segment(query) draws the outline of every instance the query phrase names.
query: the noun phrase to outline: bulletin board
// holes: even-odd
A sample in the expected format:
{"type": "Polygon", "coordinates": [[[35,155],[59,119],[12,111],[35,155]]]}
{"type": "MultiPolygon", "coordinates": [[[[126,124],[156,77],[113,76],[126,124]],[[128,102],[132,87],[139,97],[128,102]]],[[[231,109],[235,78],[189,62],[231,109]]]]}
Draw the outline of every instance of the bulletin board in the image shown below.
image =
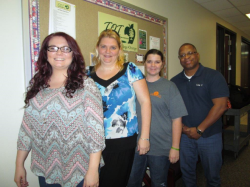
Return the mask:
{"type": "MultiPolygon", "coordinates": [[[[167,78],[167,73],[166,69],[167,65],[167,38],[166,40],[167,19],[153,14],[137,7],[129,6],[125,3],[119,0],[112,1],[106,0],[63,0],[76,6],[76,40],[81,49],[83,55],[86,63],[86,67],[90,65],[90,54],[95,52],[95,47],[98,37],[98,12],[100,12],[125,19],[130,20],[137,23],[138,29],[136,32],[137,37],[135,38],[139,45],[139,30],[146,31],[147,37],[147,43],[146,50],[138,48],[138,52],[125,51],[123,52],[128,54],[128,60],[134,63],[139,66],[141,66],[144,64],[136,62],[136,55],[144,55],[149,49],[149,37],[152,36],[160,39],[160,50],[165,54],[166,60],[166,66],[164,72],[164,77],[167,78]]],[[[31,28],[30,33],[36,37],[31,36],[31,52],[33,51],[32,57],[35,59],[31,60],[35,63],[38,53],[39,47],[44,39],[48,34],[49,28],[49,12],[50,0],[30,0],[30,11],[31,23],[30,24],[31,28]],[[36,20],[36,23],[33,21],[36,20]]]]}

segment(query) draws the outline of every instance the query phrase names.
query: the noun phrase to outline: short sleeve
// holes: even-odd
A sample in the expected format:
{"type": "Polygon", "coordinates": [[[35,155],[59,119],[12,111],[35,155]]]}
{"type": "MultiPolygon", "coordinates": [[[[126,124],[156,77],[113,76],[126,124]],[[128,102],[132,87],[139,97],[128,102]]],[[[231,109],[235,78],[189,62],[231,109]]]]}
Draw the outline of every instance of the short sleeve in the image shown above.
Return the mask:
{"type": "Polygon", "coordinates": [[[216,71],[214,71],[214,76],[211,76],[214,78],[209,80],[211,80],[209,87],[210,86],[209,92],[210,92],[211,99],[223,97],[229,97],[229,89],[225,79],[222,75],[222,74],[216,71]]]}
{"type": "Polygon", "coordinates": [[[188,114],[182,97],[178,89],[174,83],[172,81],[171,84],[169,91],[170,96],[169,107],[171,119],[174,119],[185,116],[188,114]]]}
{"type": "Polygon", "coordinates": [[[144,78],[144,76],[140,69],[133,63],[131,62],[129,62],[127,69],[128,78],[130,83],[132,84],[134,82],[138,80],[140,80],[144,78]]]}
{"type": "Polygon", "coordinates": [[[17,149],[19,150],[30,151],[31,149],[32,141],[32,137],[30,125],[30,120],[29,113],[27,111],[31,107],[29,107],[25,110],[21,126],[19,131],[17,143],[17,149]]]}
{"type": "Polygon", "coordinates": [[[84,94],[83,99],[85,113],[84,111],[84,120],[87,124],[88,144],[88,149],[89,153],[94,153],[104,149],[105,147],[105,142],[103,118],[103,114],[102,97],[100,92],[93,80],[89,78],[85,80],[84,94]]]}

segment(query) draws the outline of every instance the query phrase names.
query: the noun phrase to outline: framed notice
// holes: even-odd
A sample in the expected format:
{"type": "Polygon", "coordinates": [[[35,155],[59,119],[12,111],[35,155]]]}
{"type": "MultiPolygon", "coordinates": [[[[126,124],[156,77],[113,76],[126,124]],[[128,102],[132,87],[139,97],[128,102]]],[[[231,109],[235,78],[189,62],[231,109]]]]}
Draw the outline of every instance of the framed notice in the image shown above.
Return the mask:
{"type": "Polygon", "coordinates": [[[136,54],[136,63],[143,63],[143,59],[144,55],[142,54],[136,54]]]}
{"type": "Polygon", "coordinates": [[[150,36],[150,49],[156,49],[160,50],[160,38],[156,37],[150,36]]]}

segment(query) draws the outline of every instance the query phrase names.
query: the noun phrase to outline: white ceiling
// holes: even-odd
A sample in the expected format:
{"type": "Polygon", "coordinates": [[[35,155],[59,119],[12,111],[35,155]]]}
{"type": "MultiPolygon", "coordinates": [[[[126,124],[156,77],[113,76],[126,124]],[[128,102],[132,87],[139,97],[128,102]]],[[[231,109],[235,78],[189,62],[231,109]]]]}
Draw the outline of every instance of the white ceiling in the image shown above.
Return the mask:
{"type": "Polygon", "coordinates": [[[208,10],[221,18],[234,26],[245,33],[249,36],[250,36],[250,19],[247,18],[245,14],[250,13],[250,0],[193,0],[208,10]]]}

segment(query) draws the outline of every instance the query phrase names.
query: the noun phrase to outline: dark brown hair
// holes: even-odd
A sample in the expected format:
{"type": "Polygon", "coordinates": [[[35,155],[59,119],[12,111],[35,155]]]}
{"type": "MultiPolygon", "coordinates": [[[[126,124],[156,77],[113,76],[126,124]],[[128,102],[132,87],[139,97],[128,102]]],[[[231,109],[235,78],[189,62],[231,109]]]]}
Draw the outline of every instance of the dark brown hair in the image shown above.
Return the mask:
{"type": "MultiPolygon", "coordinates": [[[[160,50],[156,49],[151,49],[148,51],[147,52],[144,57],[144,64],[146,62],[148,55],[152,54],[155,55],[159,55],[161,59],[162,63],[162,68],[164,67],[165,63],[165,59],[163,54],[160,50]]],[[[161,70],[159,73],[160,76],[162,76],[162,69],[161,70]]]]}
{"type": "Polygon", "coordinates": [[[155,49],[151,49],[148,51],[147,52],[144,57],[144,62],[146,62],[148,55],[153,54],[159,55],[161,58],[162,63],[165,64],[164,56],[162,52],[159,50],[155,49]]]}
{"type": "Polygon", "coordinates": [[[73,93],[78,89],[83,88],[84,79],[85,75],[85,62],[80,49],[75,39],[63,32],[57,32],[49,35],[45,38],[43,42],[39,53],[39,57],[37,63],[37,69],[36,73],[32,79],[30,80],[26,95],[25,102],[25,107],[29,107],[29,100],[36,96],[37,93],[41,90],[50,86],[49,85],[48,83],[53,71],[51,66],[47,60],[47,50],[49,42],[52,38],[58,36],[63,37],[67,41],[68,45],[72,50],[73,54],[73,58],[72,62],[68,68],[67,73],[67,77],[65,85],[65,95],[70,98],[71,98],[73,93]]]}

